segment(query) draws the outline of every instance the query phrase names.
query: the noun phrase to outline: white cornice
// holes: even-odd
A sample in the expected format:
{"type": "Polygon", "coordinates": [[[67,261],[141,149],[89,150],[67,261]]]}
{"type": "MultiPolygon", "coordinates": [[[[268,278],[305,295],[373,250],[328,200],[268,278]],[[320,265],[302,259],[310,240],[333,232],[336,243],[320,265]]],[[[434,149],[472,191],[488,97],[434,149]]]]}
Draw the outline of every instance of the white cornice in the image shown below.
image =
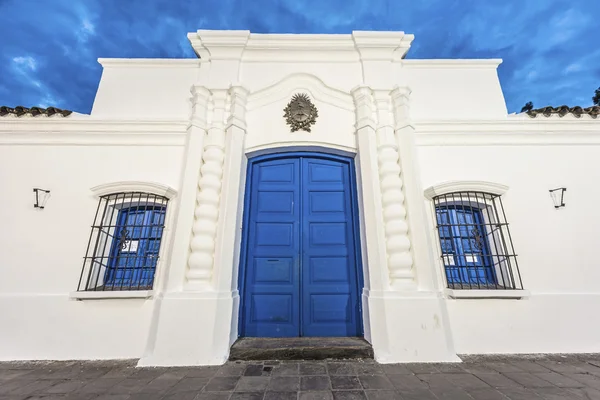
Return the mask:
{"type": "Polygon", "coordinates": [[[97,197],[120,192],[141,192],[154,194],[172,199],[177,195],[177,191],[169,186],[154,182],[140,181],[121,181],[117,182],[112,182],[94,186],[91,190],[97,197]]]}
{"type": "Polygon", "coordinates": [[[410,48],[411,44],[414,39],[414,35],[408,35],[401,31],[389,31],[385,32],[379,31],[353,31],[352,36],[355,46],[360,54],[362,60],[368,60],[372,61],[377,60],[389,61],[403,58],[410,48]]]}
{"type": "Polygon", "coordinates": [[[351,34],[254,34],[247,31],[240,31],[201,30],[188,34],[188,38],[197,55],[205,60],[219,58],[233,59],[237,58],[244,62],[357,62],[361,56],[370,59],[383,59],[390,60],[400,58],[407,52],[414,37],[403,32],[382,32],[356,31],[351,34]]]}
{"type": "Polygon", "coordinates": [[[505,185],[493,182],[479,181],[450,181],[431,186],[424,191],[424,195],[428,200],[432,200],[434,197],[457,192],[467,192],[472,191],[488,193],[498,195],[503,195],[507,191],[509,187],[505,185]]]}
{"type": "Polygon", "coordinates": [[[251,34],[246,47],[249,50],[286,50],[309,51],[317,51],[322,50],[335,51],[354,50],[354,45],[351,35],[345,34],[251,34]]]}
{"type": "Polygon", "coordinates": [[[195,35],[189,33],[188,38],[197,55],[201,58],[207,60],[239,60],[246,46],[251,33],[247,30],[198,30],[195,35]]]}
{"type": "Polygon", "coordinates": [[[581,119],[545,120],[540,118],[532,119],[524,119],[509,118],[497,120],[413,120],[416,133],[416,144],[422,146],[452,146],[533,145],[542,145],[546,146],[559,145],[600,145],[600,125],[598,120],[588,119],[581,119]]]}
{"type": "Polygon", "coordinates": [[[13,118],[6,120],[2,118],[0,122],[0,145],[107,145],[184,146],[189,120],[108,120],[88,118],[74,119],[67,118],[55,119],[29,119],[13,118]]]}
{"type": "Polygon", "coordinates": [[[428,69],[495,69],[504,61],[501,59],[405,59],[401,61],[403,68],[428,69]]]}
{"type": "Polygon", "coordinates": [[[98,58],[98,62],[105,68],[115,67],[120,68],[129,68],[127,67],[136,68],[197,68],[205,60],[195,59],[158,59],[136,58],[138,59],[130,58],[98,58]]]}
{"type": "Polygon", "coordinates": [[[354,105],[352,97],[349,94],[337,89],[329,87],[322,81],[314,75],[303,73],[299,73],[290,75],[279,81],[267,87],[253,93],[248,96],[248,103],[247,108],[249,112],[256,109],[289,97],[297,91],[302,92],[302,91],[309,92],[309,95],[317,101],[350,111],[354,111],[354,105]]]}
{"type": "Polygon", "coordinates": [[[186,128],[188,122],[187,119],[170,120],[160,119],[139,119],[133,120],[100,118],[87,116],[88,117],[72,119],[70,117],[60,118],[40,118],[36,117],[32,118],[0,118],[0,134],[3,132],[34,131],[86,131],[99,132],[122,131],[137,132],[141,131],[146,132],[177,132],[186,128]]]}
{"type": "Polygon", "coordinates": [[[455,119],[451,120],[443,119],[412,119],[420,132],[463,132],[467,131],[472,132],[483,131],[504,132],[527,131],[545,132],[576,131],[588,131],[599,132],[600,124],[600,119],[568,117],[558,118],[548,118],[544,117],[530,118],[517,118],[508,116],[508,118],[496,119],[455,119]]]}

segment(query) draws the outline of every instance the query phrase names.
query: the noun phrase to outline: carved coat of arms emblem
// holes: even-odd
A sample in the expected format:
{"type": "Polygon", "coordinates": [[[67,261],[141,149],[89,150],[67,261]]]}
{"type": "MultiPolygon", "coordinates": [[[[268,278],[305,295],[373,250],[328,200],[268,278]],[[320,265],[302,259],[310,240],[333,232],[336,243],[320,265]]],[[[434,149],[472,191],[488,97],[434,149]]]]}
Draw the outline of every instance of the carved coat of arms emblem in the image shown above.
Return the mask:
{"type": "Polygon", "coordinates": [[[291,127],[292,132],[300,130],[311,132],[311,126],[316,123],[316,119],[318,116],[318,111],[310,99],[306,94],[295,94],[284,110],[284,116],[288,125],[291,127]]]}

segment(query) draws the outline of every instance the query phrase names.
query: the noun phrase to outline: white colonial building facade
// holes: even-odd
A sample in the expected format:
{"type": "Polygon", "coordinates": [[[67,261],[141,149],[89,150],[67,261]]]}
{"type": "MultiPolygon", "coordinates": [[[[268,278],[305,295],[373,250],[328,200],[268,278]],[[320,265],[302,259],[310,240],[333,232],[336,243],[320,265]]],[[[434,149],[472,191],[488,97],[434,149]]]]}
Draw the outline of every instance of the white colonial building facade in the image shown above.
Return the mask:
{"type": "Polygon", "coordinates": [[[405,60],[414,36],[398,32],[356,32],[346,35],[292,35],[252,34],[247,31],[200,31],[187,36],[200,59],[99,59],[104,69],[90,116],[53,109],[0,108],[0,183],[2,189],[0,247],[0,360],[138,358],[140,366],[223,364],[238,337],[363,336],[373,347],[376,360],[383,363],[460,361],[459,354],[599,352],[600,266],[597,253],[600,187],[600,123],[597,107],[536,110],[508,115],[497,73],[501,60],[405,60]]]}

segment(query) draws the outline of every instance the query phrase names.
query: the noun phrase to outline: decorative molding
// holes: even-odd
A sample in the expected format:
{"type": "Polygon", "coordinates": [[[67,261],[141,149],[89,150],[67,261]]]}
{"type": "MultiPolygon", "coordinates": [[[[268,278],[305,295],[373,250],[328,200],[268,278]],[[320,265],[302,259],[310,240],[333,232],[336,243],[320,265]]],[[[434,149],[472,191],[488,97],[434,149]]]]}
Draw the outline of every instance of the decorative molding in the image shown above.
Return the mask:
{"type": "Polygon", "coordinates": [[[210,287],[213,270],[215,246],[215,240],[219,216],[220,196],[222,184],[223,165],[225,154],[225,133],[224,118],[226,110],[227,90],[212,90],[213,114],[213,119],[206,138],[204,142],[203,163],[200,169],[200,177],[198,183],[196,202],[190,247],[191,251],[188,260],[188,269],[186,270],[187,290],[205,290],[210,287]]]}
{"type": "Polygon", "coordinates": [[[530,297],[531,293],[527,290],[505,290],[501,289],[495,290],[468,290],[444,289],[444,294],[450,298],[455,299],[525,299],[530,297]]]}
{"type": "Polygon", "coordinates": [[[210,101],[211,91],[204,86],[200,85],[193,85],[190,90],[192,95],[192,107],[190,120],[191,124],[200,128],[206,130],[208,126],[208,108],[210,101]]]}
{"type": "Polygon", "coordinates": [[[448,194],[455,192],[476,191],[489,193],[497,195],[502,195],[508,191],[509,187],[505,185],[497,183],[484,181],[449,181],[432,186],[426,189],[424,192],[425,197],[430,200],[437,196],[448,194]]]}
{"type": "Polygon", "coordinates": [[[390,93],[385,90],[372,90],[373,100],[375,104],[376,113],[377,117],[377,129],[380,130],[384,127],[394,129],[394,120],[392,111],[390,93]]]}
{"type": "Polygon", "coordinates": [[[184,146],[187,128],[190,121],[184,120],[122,120],[93,118],[89,116],[80,116],[71,115],[68,119],[40,118],[22,119],[16,118],[0,119],[0,145],[110,145],[128,146],[132,145],[149,146],[184,146]]]}
{"type": "Polygon", "coordinates": [[[407,217],[403,187],[402,171],[400,165],[400,158],[391,115],[391,100],[389,92],[375,91],[375,101],[378,115],[377,138],[378,166],[381,191],[383,218],[385,229],[387,257],[387,262],[392,286],[407,288],[414,284],[414,280],[412,268],[413,262],[407,217]]]}
{"type": "Polygon", "coordinates": [[[194,50],[199,57],[205,61],[224,60],[240,60],[250,36],[250,31],[246,30],[198,30],[197,32],[188,34],[188,38],[194,50]]]}
{"type": "Polygon", "coordinates": [[[403,68],[430,69],[496,69],[504,61],[501,59],[404,59],[401,61],[403,68]]]}
{"type": "Polygon", "coordinates": [[[360,55],[361,61],[390,61],[404,58],[410,48],[411,44],[414,39],[414,35],[410,35],[400,31],[389,32],[373,31],[353,31],[351,35],[356,48],[360,55]]]}
{"type": "Polygon", "coordinates": [[[480,146],[503,145],[600,145],[599,121],[590,118],[580,119],[571,116],[536,119],[520,115],[509,115],[507,119],[495,120],[415,120],[416,142],[418,146],[480,146]]]}
{"type": "Polygon", "coordinates": [[[366,127],[371,127],[374,131],[376,128],[376,122],[375,118],[376,114],[376,108],[373,91],[370,87],[360,85],[351,90],[351,94],[354,100],[354,106],[356,117],[356,126],[355,124],[356,131],[366,127]]]}
{"type": "Polygon", "coordinates": [[[236,31],[200,30],[187,34],[188,39],[197,55],[204,60],[224,59],[251,62],[354,62],[362,60],[395,60],[403,58],[409,48],[414,36],[398,32],[377,32],[355,31],[351,34],[258,34],[240,30],[236,31]]]}
{"type": "Polygon", "coordinates": [[[131,191],[149,193],[167,197],[168,199],[172,199],[177,196],[177,191],[170,186],[154,182],[140,181],[121,181],[117,182],[112,182],[99,185],[91,188],[91,191],[98,197],[118,192],[129,192],[131,191]]]}
{"type": "Polygon", "coordinates": [[[175,133],[117,132],[51,132],[24,132],[12,133],[0,132],[0,146],[35,146],[39,145],[50,146],[166,146],[171,146],[180,147],[185,146],[186,140],[185,128],[180,132],[175,133]]]}
{"type": "Polygon", "coordinates": [[[83,115],[77,116],[74,114],[66,118],[4,118],[0,119],[0,135],[4,132],[71,132],[155,132],[176,132],[185,131],[188,121],[184,119],[149,119],[130,120],[92,117],[88,115],[83,115]]]}
{"type": "Polygon", "coordinates": [[[334,106],[349,111],[354,111],[354,106],[352,98],[348,93],[342,91],[328,86],[320,79],[312,74],[302,73],[298,73],[289,75],[273,84],[255,92],[249,95],[247,110],[251,111],[285,99],[289,99],[296,91],[301,91],[308,92],[312,98],[316,101],[334,106]]]}
{"type": "Polygon", "coordinates": [[[243,54],[243,62],[282,62],[295,63],[318,62],[359,62],[359,55],[349,34],[296,34],[292,35],[286,34],[251,34],[250,39],[243,54]]]}
{"type": "Polygon", "coordinates": [[[403,87],[395,86],[390,94],[392,100],[394,120],[395,122],[394,126],[396,130],[401,129],[411,124],[409,101],[409,97],[412,91],[407,87],[403,87]]]}
{"type": "Polygon", "coordinates": [[[417,133],[416,138],[416,142],[417,146],[585,146],[596,146],[600,145],[600,135],[587,133],[569,133],[565,132],[557,133],[508,133],[504,134],[500,133],[482,133],[424,134],[417,133]]]}
{"type": "Polygon", "coordinates": [[[205,62],[204,60],[196,59],[162,59],[140,58],[98,58],[97,61],[104,68],[116,67],[117,68],[156,68],[199,68],[201,63],[205,62]]]}
{"type": "Polygon", "coordinates": [[[583,119],[568,115],[562,118],[558,117],[552,117],[541,119],[533,119],[527,116],[510,114],[507,118],[479,120],[475,119],[464,120],[420,119],[414,119],[415,128],[418,132],[425,133],[436,133],[440,132],[457,133],[463,132],[474,133],[492,133],[496,132],[500,133],[523,132],[546,132],[550,133],[565,132],[594,132],[598,135],[598,128],[600,125],[600,120],[589,118],[583,119]]]}
{"type": "Polygon", "coordinates": [[[316,140],[312,140],[310,141],[304,141],[300,142],[296,141],[285,141],[273,142],[266,144],[245,148],[245,153],[248,157],[271,153],[276,148],[278,152],[309,151],[318,151],[322,149],[323,151],[344,156],[354,156],[357,152],[356,147],[350,147],[341,145],[334,143],[316,140]]]}
{"type": "Polygon", "coordinates": [[[231,86],[228,92],[230,99],[229,116],[227,120],[227,129],[232,126],[236,126],[242,130],[246,130],[246,115],[249,90],[240,84],[236,84],[231,86]]]}

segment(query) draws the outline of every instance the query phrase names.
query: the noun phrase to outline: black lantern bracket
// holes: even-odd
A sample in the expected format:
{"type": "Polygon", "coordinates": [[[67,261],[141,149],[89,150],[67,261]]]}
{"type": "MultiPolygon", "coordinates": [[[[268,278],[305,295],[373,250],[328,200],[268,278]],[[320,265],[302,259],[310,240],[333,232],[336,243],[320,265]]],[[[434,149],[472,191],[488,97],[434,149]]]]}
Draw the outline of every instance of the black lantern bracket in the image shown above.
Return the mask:
{"type": "Polygon", "coordinates": [[[552,200],[553,200],[555,209],[559,209],[560,208],[565,207],[564,198],[564,193],[565,193],[567,189],[563,187],[564,188],[558,188],[550,190],[549,190],[552,200]]]}
{"type": "Polygon", "coordinates": [[[38,188],[34,188],[33,190],[35,197],[34,202],[34,206],[35,208],[44,209],[45,205],[47,201],[50,196],[50,190],[47,190],[38,188]]]}

